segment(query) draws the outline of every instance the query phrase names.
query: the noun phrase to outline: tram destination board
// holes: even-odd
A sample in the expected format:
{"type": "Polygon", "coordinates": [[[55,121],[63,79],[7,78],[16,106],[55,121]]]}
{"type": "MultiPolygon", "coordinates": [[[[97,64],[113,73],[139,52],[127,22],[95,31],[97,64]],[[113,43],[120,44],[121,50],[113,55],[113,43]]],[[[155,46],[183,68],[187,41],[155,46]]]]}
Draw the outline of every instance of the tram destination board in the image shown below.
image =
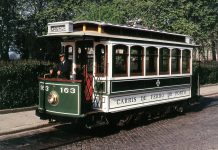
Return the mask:
{"type": "Polygon", "coordinates": [[[181,88],[175,89],[160,91],[155,91],[138,94],[132,95],[127,95],[123,96],[115,97],[110,98],[110,109],[132,106],[136,105],[140,105],[142,106],[156,104],[160,102],[166,101],[167,102],[184,99],[190,98],[191,96],[191,91],[190,87],[185,87],[181,88]]]}

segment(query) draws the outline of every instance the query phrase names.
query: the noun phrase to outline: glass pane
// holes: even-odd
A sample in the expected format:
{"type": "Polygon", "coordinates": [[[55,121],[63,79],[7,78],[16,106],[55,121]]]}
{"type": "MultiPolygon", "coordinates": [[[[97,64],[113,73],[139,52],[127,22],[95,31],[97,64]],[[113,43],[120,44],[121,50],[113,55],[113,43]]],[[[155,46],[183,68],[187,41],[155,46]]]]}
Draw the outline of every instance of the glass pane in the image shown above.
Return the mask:
{"type": "Polygon", "coordinates": [[[147,47],[146,56],[146,74],[149,75],[157,75],[157,48],[153,47],[149,47],[148,49],[147,47]]]}
{"type": "Polygon", "coordinates": [[[105,61],[105,46],[103,45],[97,45],[96,48],[96,54],[95,52],[96,58],[96,73],[98,74],[100,74],[98,73],[103,74],[105,70],[105,65],[104,67],[105,61]]]}
{"type": "Polygon", "coordinates": [[[182,67],[182,73],[190,73],[190,51],[188,50],[184,50],[183,52],[182,67]]]}
{"type": "Polygon", "coordinates": [[[173,49],[172,52],[172,60],[171,64],[172,62],[171,67],[172,74],[179,74],[180,72],[180,59],[181,55],[180,54],[180,50],[178,49],[173,49]]]}
{"type": "Polygon", "coordinates": [[[169,74],[169,59],[170,61],[169,57],[170,59],[169,55],[170,51],[169,53],[169,49],[165,48],[161,48],[163,49],[160,49],[160,54],[159,59],[160,57],[159,64],[160,62],[159,66],[160,74],[169,74]]]}
{"type": "Polygon", "coordinates": [[[124,45],[117,45],[113,46],[113,76],[126,76],[127,74],[127,56],[128,58],[127,51],[128,47],[124,45]]]}
{"type": "Polygon", "coordinates": [[[130,74],[133,75],[143,75],[142,71],[143,69],[142,70],[143,64],[143,54],[142,56],[143,47],[137,46],[135,46],[131,48],[130,53],[131,53],[130,60],[130,74]]]}

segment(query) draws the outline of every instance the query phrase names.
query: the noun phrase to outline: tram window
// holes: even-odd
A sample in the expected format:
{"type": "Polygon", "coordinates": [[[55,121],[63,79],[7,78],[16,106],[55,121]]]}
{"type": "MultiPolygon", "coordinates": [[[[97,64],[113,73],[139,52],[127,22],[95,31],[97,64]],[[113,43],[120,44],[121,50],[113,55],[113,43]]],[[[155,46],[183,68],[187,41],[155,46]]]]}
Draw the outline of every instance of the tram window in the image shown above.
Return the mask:
{"type": "Polygon", "coordinates": [[[190,54],[190,50],[183,50],[182,55],[182,73],[190,73],[190,57],[191,59],[190,54]]]}
{"type": "Polygon", "coordinates": [[[66,59],[67,59],[72,61],[73,59],[73,47],[69,45],[68,45],[66,46],[65,47],[65,55],[66,59]]]}
{"type": "Polygon", "coordinates": [[[180,63],[181,51],[178,49],[173,49],[172,52],[172,60],[171,64],[172,68],[171,67],[172,74],[180,74],[180,63]]]}
{"type": "Polygon", "coordinates": [[[157,48],[155,47],[148,47],[146,50],[146,74],[149,75],[157,75],[157,48]]]}
{"type": "Polygon", "coordinates": [[[96,46],[95,51],[96,69],[95,67],[96,71],[96,74],[99,75],[104,75],[105,73],[106,68],[105,67],[106,55],[105,46],[101,44],[100,44],[96,46]]]}
{"type": "Polygon", "coordinates": [[[143,66],[143,47],[139,46],[132,46],[130,52],[130,74],[131,76],[138,75],[143,75],[143,68],[142,70],[143,66]]]}
{"type": "Polygon", "coordinates": [[[128,47],[124,45],[114,45],[113,48],[113,76],[127,76],[127,64],[128,52],[127,54],[128,47]]]}
{"type": "Polygon", "coordinates": [[[93,72],[93,56],[94,52],[93,47],[93,42],[91,41],[77,41],[76,44],[76,57],[77,71],[79,74],[85,69],[86,72],[92,74],[93,72]]]}
{"type": "Polygon", "coordinates": [[[92,74],[93,72],[93,53],[94,51],[92,47],[88,47],[84,49],[87,51],[87,72],[92,74]]]}
{"type": "Polygon", "coordinates": [[[162,48],[160,49],[159,64],[159,68],[160,74],[169,74],[169,68],[170,54],[170,50],[167,48],[162,48]]]}

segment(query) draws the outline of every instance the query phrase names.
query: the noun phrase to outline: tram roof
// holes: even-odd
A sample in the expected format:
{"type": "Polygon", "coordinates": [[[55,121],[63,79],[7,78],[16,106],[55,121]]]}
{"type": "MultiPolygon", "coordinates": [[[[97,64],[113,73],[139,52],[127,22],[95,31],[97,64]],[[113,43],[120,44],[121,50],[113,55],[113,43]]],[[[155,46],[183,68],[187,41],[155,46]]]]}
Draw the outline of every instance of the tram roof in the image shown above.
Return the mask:
{"type": "MultiPolygon", "coordinates": [[[[87,32],[83,32],[81,31],[79,32],[69,33],[55,34],[49,35],[45,35],[45,37],[69,37],[73,36],[77,37],[90,36],[97,37],[108,38],[123,39],[130,40],[141,41],[154,42],[154,39],[142,38],[136,38],[135,36],[133,40],[133,37],[125,36],[117,36],[105,34],[101,34],[91,31],[87,32]]],[[[155,40],[155,42],[160,43],[176,44],[181,45],[194,46],[193,44],[189,44],[181,42],[176,42],[161,40],[155,40]]]]}
{"type": "Polygon", "coordinates": [[[130,40],[153,42],[160,42],[177,44],[194,46],[194,44],[192,43],[186,42],[187,38],[191,39],[188,35],[173,33],[162,31],[156,30],[152,30],[145,27],[139,26],[117,25],[109,23],[92,21],[78,21],[74,22],[68,21],[64,21],[62,22],[58,22],[48,23],[48,34],[43,36],[46,37],[77,37],[90,36],[94,37],[111,38],[130,40]]]}
{"type": "Polygon", "coordinates": [[[150,29],[141,25],[132,25],[134,26],[129,25],[115,24],[108,23],[104,22],[90,21],[77,21],[73,23],[76,24],[82,24],[87,23],[99,25],[104,26],[112,27],[116,27],[126,29],[133,29],[137,31],[137,30],[140,31],[149,31],[158,33],[169,34],[182,36],[186,36],[185,37],[189,35],[175,33],[169,32],[158,30],[156,30],[150,29]]]}

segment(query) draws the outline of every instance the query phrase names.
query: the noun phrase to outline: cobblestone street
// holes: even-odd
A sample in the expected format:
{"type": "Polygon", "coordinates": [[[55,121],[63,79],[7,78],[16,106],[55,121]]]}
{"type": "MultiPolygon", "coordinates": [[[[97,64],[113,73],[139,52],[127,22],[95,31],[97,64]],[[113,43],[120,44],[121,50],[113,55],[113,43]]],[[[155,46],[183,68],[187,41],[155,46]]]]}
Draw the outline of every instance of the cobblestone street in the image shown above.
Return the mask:
{"type": "MultiPolygon", "coordinates": [[[[102,137],[101,138],[97,137],[87,140],[78,142],[57,148],[55,149],[118,149],[141,149],[170,150],[168,149],[174,150],[178,149],[185,150],[191,149],[204,150],[218,149],[218,112],[218,106],[213,106],[201,109],[201,107],[196,108],[194,112],[190,112],[185,115],[161,120],[145,125],[139,126],[129,130],[121,130],[119,133],[102,137]]],[[[212,102],[212,103],[216,103],[217,99],[215,96],[216,100],[212,99],[207,100],[212,102]]],[[[208,105],[208,103],[204,103],[204,106],[208,105]]]]}
{"type": "Polygon", "coordinates": [[[82,131],[77,130],[69,125],[65,125],[53,127],[49,127],[41,129],[12,135],[3,137],[0,138],[0,149],[54,149],[58,150],[67,149],[134,149],[153,149],[157,150],[180,149],[195,149],[199,150],[212,149],[218,149],[218,114],[218,97],[214,96],[209,98],[209,97],[202,99],[201,105],[195,106],[183,115],[174,115],[167,118],[150,122],[146,122],[142,124],[135,125],[127,129],[116,129],[108,126],[99,128],[89,131],[86,130],[82,131]]]}

